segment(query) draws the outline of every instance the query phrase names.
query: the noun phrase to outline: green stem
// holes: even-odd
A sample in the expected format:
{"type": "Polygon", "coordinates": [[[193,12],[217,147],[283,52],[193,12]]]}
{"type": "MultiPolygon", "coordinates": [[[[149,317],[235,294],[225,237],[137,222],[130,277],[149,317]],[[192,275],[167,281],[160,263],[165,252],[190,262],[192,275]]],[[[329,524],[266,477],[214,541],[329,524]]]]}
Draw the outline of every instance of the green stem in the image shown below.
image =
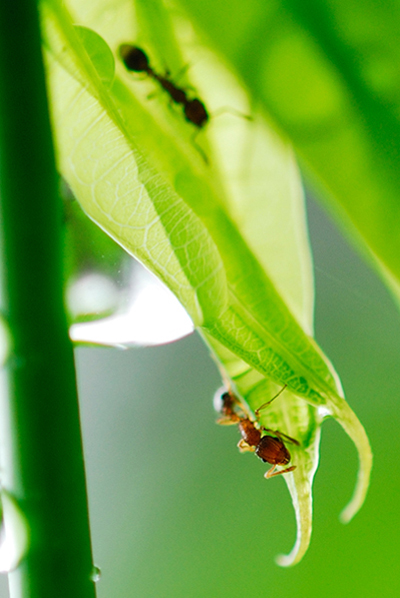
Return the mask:
{"type": "Polygon", "coordinates": [[[2,442],[2,484],[15,499],[26,517],[30,536],[29,549],[18,569],[10,575],[11,598],[93,598],[96,593],[91,579],[92,563],[86,491],[73,354],[63,304],[62,243],[62,206],[57,190],[57,181],[51,137],[41,51],[37,7],[34,0],[0,1],[0,155],[1,281],[3,314],[10,331],[11,349],[6,370],[8,392],[1,399],[3,435],[2,442]]]}

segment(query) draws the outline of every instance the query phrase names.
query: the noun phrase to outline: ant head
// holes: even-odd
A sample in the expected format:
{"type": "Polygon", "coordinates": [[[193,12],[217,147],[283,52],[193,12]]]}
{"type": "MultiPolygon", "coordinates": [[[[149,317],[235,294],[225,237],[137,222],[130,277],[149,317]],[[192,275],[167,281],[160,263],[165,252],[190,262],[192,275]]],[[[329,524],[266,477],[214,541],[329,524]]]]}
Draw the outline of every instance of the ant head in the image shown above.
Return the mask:
{"type": "Polygon", "coordinates": [[[187,101],[184,106],[184,111],[186,119],[201,129],[209,120],[209,115],[206,109],[204,104],[199,99],[195,98],[194,99],[187,101]]]}
{"type": "Polygon", "coordinates": [[[217,421],[217,423],[225,425],[229,425],[239,423],[240,419],[239,415],[235,412],[236,399],[234,395],[227,391],[225,387],[222,387],[215,393],[214,398],[214,408],[221,416],[217,421]]]}
{"type": "Polygon", "coordinates": [[[129,44],[122,44],[119,48],[119,53],[122,60],[126,68],[131,71],[139,72],[148,71],[150,67],[148,58],[144,51],[137,47],[129,44]]]}
{"type": "Polygon", "coordinates": [[[287,465],[291,459],[290,453],[285,446],[282,440],[272,436],[263,436],[256,448],[255,452],[260,459],[271,464],[280,465],[287,465]]]}
{"type": "Polygon", "coordinates": [[[218,389],[215,393],[213,399],[213,405],[214,409],[218,414],[222,414],[228,405],[232,405],[231,395],[224,386],[218,389]]]}

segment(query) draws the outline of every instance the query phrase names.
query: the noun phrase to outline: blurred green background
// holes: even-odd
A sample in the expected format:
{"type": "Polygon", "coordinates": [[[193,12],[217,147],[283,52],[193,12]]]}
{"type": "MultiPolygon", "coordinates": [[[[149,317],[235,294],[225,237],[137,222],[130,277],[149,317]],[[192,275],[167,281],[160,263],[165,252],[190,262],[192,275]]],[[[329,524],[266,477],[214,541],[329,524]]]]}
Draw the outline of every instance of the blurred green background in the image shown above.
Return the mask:
{"type": "MultiPolygon", "coordinates": [[[[164,347],[133,350],[77,349],[77,358],[95,562],[103,571],[98,586],[98,598],[265,597],[298,598],[314,596],[391,597],[400,595],[398,564],[400,553],[398,541],[400,480],[397,454],[400,450],[398,397],[400,393],[400,318],[385,288],[343,239],[318,206],[309,201],[309,222],[316,269],[316,338],[339,371],[349,401],[369,433],[375,457],[371,486],[364,508],[347,527],[338,522],[338,513],[351,497],[358,463],[353,445],[334,421],[326,421],[322,430],[321,460],[314,487],[314,528],[311,546],[303,561],[292,569],[281,569],[273,563],[276,554],[290,551],[295,538],[295,522],[289,495],[283,479],[264,480],[265,465],[251,454],[240,455],[236,447],[238,436],[237,428],[216,426],[212,403],[213,392],[221,385],[217,370],[201,340],[195,335],[164,347]]],[[[3,579],[3,596],[7,596],[3,579]]]]}
{"type": "Polygon", "coordinates": [[[78,359],[95,560],[103,572],[98,586],[99,598],[135,597],[146,598],[276,596],[281,598],[315,596],[400,596],[400,583],[397,565],[400,553],[398,542],[400,478],[398,474],[400,370],[400,317],[382,284],[341,237],[317,205],[309,203],[309,222],[316,267],[316,337],[340,373],[349,401],[368,431],[375,457],[371,487],[365,506],[350,525],[342,526],[337,516],[352,494],[358,462],[353,445],[333,420],[323,425],[320,469],[316,474],[314,529],[310,550],[298,567],[283,570],[274,564],[276,554],[290,551],[295,538],[295,521],[284,479],[264,480],[265,465],[251,454],[241,455],[236,448],[238,430],[216,426],[211,397],[221,383],[215,367],[200,339],[195,335],[165,347],[120,352],[107,350],[78,350],[78,359]]]}

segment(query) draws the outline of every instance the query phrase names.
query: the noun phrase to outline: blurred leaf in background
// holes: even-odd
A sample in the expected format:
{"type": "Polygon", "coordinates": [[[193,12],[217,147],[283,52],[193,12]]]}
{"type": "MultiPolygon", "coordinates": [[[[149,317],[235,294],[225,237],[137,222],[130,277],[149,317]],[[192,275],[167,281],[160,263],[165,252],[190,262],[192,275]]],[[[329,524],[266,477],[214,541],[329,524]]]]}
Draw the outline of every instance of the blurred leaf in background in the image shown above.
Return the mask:
{"type": "Polygon", "coordinates": [[[226,3],[200,2],[180,0],[191,16],[207,34],[212,43],[237,69],[255,96],[291,140],[310,173],[315,177],[336,215],[355,237],[374,264],[387,279],[391,289],[397,291],[400,275],[399,195],[400,181],[399,155],[400,137],[399,107],[400,99],[399,46],[397,42],[400,20],[400,8],[397,2],[378,2],[307,0],[277,0],[267,3],[257,0],[249,0],[244,10],[241,2],[226,3]]]}

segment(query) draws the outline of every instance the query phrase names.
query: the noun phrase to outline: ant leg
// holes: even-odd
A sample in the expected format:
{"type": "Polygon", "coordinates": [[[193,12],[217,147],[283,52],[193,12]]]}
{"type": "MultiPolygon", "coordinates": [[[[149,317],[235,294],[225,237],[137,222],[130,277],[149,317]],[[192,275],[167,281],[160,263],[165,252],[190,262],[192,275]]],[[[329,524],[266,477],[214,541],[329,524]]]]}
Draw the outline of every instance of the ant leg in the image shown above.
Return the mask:
{"type": "Polygon", "coordinates": [[[160,95],[160,91],[154,91],[149,94],[148,94],[146,98],[147,100],[151,100],[155,98],[160,95]]]}
{"type": "Polygon", "coordinates": [[[297,467],[295,465],[280,471],[274,471],[277,465],[273,465],[270,470],[267,471],[264,475],[265,478],[268,479],[275,476],[291,472],[297,467]]]}
{"type": "Polygon", "coordinates": [[[278,398],[283,391],[287,388],[287,384],[284,384],[284,385],[278,392],[274,397],[267,402],[260,406],[255,412],[256,417],[258,418],[259,412],[270,404],[277,398],[278,398]]]}
{"type": "Polygon", "coordinates": [[[231,415],[233,416],[225,417],[223,416],[216,420],[216,423],[220,425],[237,425],[240,420],[239,416],[235,416],[231,415]]]}
{"type": "Polygon", "coordinates": [[[220,107],[216,112],[212,114],[212,118],[214,118],[226,113],[239,117],[243,118],[249,121],[253,121],[254,120],[252,116],[251,115],[247,115],[231,107],[220,107]]]}
{"type": "Polygon", "coordinates": [[[298,446],[300,446],[300,442],[293,438],[285,434],[278,431],[277,430],[277,435],[278,437],[282,437],[287,441],[298,446]]]}
{"type": "MultiPolygon", "coordinates": [[[[149,78],[149,75],[146,73],[138,72],[134,72],[135,76],[130,80],[137,81],[142,81],[149,78]]],[[[133,73],[128,73],[131,74],[133,73]]]]}
{"type": "MultiPolygon", "coordinates": [[[[174,77],[175,82],[178,82],[185,74],[189,69],[192,66],[190,65],[192,64],[188,63],[182,67],[174,77]]],[[[186,88],[189,89],[189,88],[190,87],[186,88]]],[[[191,89],[193,89],[192,87],[191,89]]]]}
{"type": "Polygon", "coordinates": [[[253,452],[255,451],[255,447],[251,446],[250,445],[246,443],[244,439],[241,439],[238,443],[237,445],[241,453],[242,452],[253,452]]]}
{"type": "Polygon", "coordinates": [[[208,165],[209,163],[208,159],[204,151],[203,150],[196,141],[196,138],[200,131],[201,130],[195,130],[193,134],[191,140],[194,146],[197,150],[203,159],[206,164],[208,165]]]}
{"type": "Polygon", "coordinates": [[[272,433],[277,437],[280,439],[284,438],[287,442],[290,442],[295,445],[300,446],[300,443],[295,439],[283,433],[278,430],[273,430],[268,428],[262,427],[261,429],[266,432],[268,432],[272,433]]]}

